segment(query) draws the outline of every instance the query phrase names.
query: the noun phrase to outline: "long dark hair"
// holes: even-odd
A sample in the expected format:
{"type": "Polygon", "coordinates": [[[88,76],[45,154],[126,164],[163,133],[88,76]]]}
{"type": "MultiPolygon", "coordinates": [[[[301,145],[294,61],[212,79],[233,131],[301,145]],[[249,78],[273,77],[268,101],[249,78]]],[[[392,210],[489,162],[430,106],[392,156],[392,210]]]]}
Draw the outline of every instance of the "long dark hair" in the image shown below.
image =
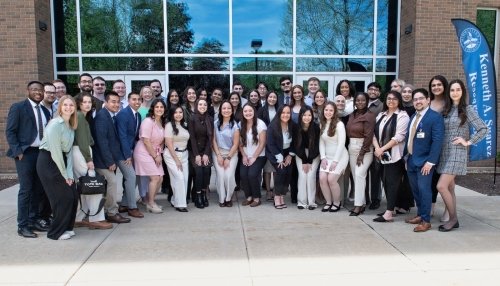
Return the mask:
{"type": "Polygon", "coordinates": [[[432,91],[432,81],[436,80],[440,81],[443,85],[444,91],[446,94],[446,89],[447,91],[449,85],[447,80],[444,76],[440,75],[436,75],[432,77],[429,82],[429,92],[431,101],[434,100],[435,96],[432,91]]]}
{"type": "Polygon", "coordinates": [[[93,96],[88,92],[84,91],[79,93],[75,96],[76,107],[78,111],[81,111],[80,106],[83,102],[84,97],[89,97],[91,100],[91,110],[85,115],[85,119],[90,123],[93,122],[92,109],[93,111],[94,105],[94,101],[93,96]]]}
{"type": "MultiPolygon", "coordinates": [[[[253,109],[254,115],[252,119],[252,142],[254,145],[259,143],[258,142],[257,122],[257,118],[256,109],[249,103],[248,103],[244,105],[243,109],[248,106],[249,107],[253,109]]],[[[241,128],[240,137],[242,144],[245,145],[247,144],[246,140],[247,126],[248,121],[247,120],[243,115],[240,124],[241,128]]]]}
{"type": "MultiPolygon", "coordinates": [[[[314,138],[314,130],[313,125],[315,124],[314,121],[314,117],[312,108],[306,105],[307,106],[302,107],[299,113],[299,124],[300,130],[301,132],[305,132],[308,136],[309,141],[307,146],[313,146],[315,141],[319,138],[314,138]],[[309,112],[311,116],[311,121],[308,126],[307,129],[302,120],[303,117],[306,112],[309,112]]],[[[296,136],[296,140],[295,144],[296,148],[300,148],[302,144],[302,136],[300,135],[298,136],[296,136]]]]}
{"type": "Polygon", "coordinates": [[[356,92],[354,85],[348,80],[347,79],[343,79],[345,80],[341,80],[337,85],[336,90],[336,95],[341,95],[340,88],[342,84],[342,83],[346,82],[348,84],[349,88],[349,95],[352,99],[355,96],[356,92]]]}
{"type": "Polygon", "coordinates": [[[457,83],[459,84],[462,90],[462,95],[459,101],[459,103],[457,107],[458,111],[458,116],[460,119],[460,126],[461,126],[466,123],[467,119],[467,115],[466,111],[468,103],[467,102],[467,93],[465,85],[460,79],[455,79],[451,81],[450,82],[445,92],[446,96],[445,97],[445,105],[444,109],[442,113],[444,117],[447,117],[451,111],[453,104],[450,94],[451,85],[457,83]]]}
{"type": "Polygon", "coordinates": [[[186,130],[188,130],[187,123],[185,122],[184,111],[182,107],[180,106],[172,106],[169,110],[168,115],[169,113],[168,120],[171,123],[174,135],[178,135],[179,131],[176,123],[174,117],[175,112],[179,109],[183,112],[183,117],[180,122],[181,127],[182,127],[186,130]]]}
{"type": "Polygon", "coordinates": [[[385,96],[385,98],[386,100],[384,101],[383,110],[384,111],[388,110],[387,102],[387,97],[390,95],[392,95],[398,99],[398,109],[400,110],[404,110],[403,101],[401,93],[400,93],[396,91],[388,91],[385,96]]]}
{"type": "Polygon", "coordinates": [[[166,104],[169,111],[170,113],[171,108],[175,106],[170,102],[171,93],[176,92],[178,96],[179,100],[177,104],[177,106],[182,106],[183,102],[183,97],[174,89],[170,89],[167,94],[167,102],[166,104]]]}
{"type": "Polygon", "coordinates": [[[225,100],[221,102],[219,109],[218,118],[218,122],[217,127],[219,131],[221,131],[221,127],[223,123],[223,116],[221,111],[223,104],[228,103],[231,108],[231,113],[229,121],[229,125],[231,128],[233,127],[235,122],[234,117],[234,109],[232,105],[228,100],[225,100]]]}
{"type": "Polygon", "coordinates": [[[162,128],[165,125],[167,121],[167,110],[165,102],[162,99],[158,98],[152,101],[150,108],[147,114],[147,117],[154,119],[154,110],[155,106],[159,103],[161,103],[164,109],[164,112],[160,119],[162,128]]]}
{"type": "Polygon", "coordinates": [[[327,105],[328,106],[329,105],[333,107],[334,111],[334,115],[331,119],[330,125],[327,131],[327,135],[332,138],[335,134],[336,128],[336,126],[339,120],[338,115],[338,111],[337,107],[335,103],[331,101],[329,101],[324,104],[323,111],[323,115],[321,118],[321,134],[323,133],[326,127],[327,121],[327,120],[324,115],[324,111],[327,105]]]}
{"type": "MultiPolygon", "coordinates": [[[[292,109],[289,105],[282,105],[278,109],[274,118],[269,125],[271,130],[271,127],[274,131],[273,136],[277,137],[282,135],[281,120],[281,116],[285,108],[288,108],[291,116],[292,109]]],[[[288,120],[289,133],[289,137],[290,139],[292,135],[292,131],[291,129],[293,125],[293,122],[290,116],[289,122],[288,120]]]]}
{"type": "Polygon", "coordinates": [[[290,106],[294,106],[296,102],[296,101],[293,95],[294,90],[297,89],[301,90],[302,94],[302,96],[300,100],[300,105],[303,107],[305,104],[304,99],[305,101],[304,94],[304,88],[300,85],[294,85],[291,89],[291,95],[290,102],[290,106]]]}
{"type": "Polygon", "coordinates": [[[198,95],[196,94],[196,90],[193,86],[190,86],[186,87],[183,93],[183,94],[182,98],[184,106],[190,110],[191,109],[189,101],[187,97],[187,96],[189,89],[191,89],[195,92],[196,96],[195,105],[195,111],[196,109],[196,100],[198,99],[198,95]]]}

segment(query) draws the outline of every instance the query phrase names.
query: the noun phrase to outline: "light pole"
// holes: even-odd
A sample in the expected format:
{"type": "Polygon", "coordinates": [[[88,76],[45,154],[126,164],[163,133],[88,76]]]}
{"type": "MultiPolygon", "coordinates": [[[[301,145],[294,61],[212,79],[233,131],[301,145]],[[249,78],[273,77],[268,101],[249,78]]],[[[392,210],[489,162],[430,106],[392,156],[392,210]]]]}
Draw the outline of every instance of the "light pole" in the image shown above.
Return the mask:
{"type": "MultiPolygon", "coordinates": [[[[255,53],[255,55],[259,54],[258,53],[258,51],[262,46],[262,40],[260,39],[253,39],[251,42],[251,48],[254,49],[255,53]]],[[[258,72],[258,57],[256,56],[255,59],[255,71],[258,72]]],[[[255,77],[255,83],[257,86],[258,80],[258,74],[256,74],[255,77]]]]}

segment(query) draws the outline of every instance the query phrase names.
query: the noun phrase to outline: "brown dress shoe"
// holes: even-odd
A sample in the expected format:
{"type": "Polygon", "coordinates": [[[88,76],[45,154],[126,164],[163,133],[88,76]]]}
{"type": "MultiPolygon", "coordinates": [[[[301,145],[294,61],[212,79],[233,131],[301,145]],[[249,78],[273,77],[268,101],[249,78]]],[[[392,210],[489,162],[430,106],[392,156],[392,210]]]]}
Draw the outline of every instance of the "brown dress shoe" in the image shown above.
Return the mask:
{"type": "Polygon", "coordinates": [[[120,213],[127,213],[128,209],[129,211],[128,207],[124,206],[119,206],[118,211],[120,213]]]}
{"type": "Polygon", "coordinates": [[[418,224],[422,222],[422,220],[420,216],[414,216],[416,217],[406,219],[405,222],[411,224],[418,224]]]}
{"type": "Polygon", "coordinates": [[[136,209],[128,209],[128,215],[132,217],[138,218],[142,218],[144,217],[143,213],[140,212],[138,208],[134,208],[136,209]]]}
{"type": "Polygon", "coordinates": [[[414,232],[424,232],[431,229],[431,224],[427,222],[423,221],[417,225],[414,229],[414,232]]]}
{"type": "Polygon", "coordinates": [[[74,228],[84,227],[88,227],[89,225],[89,221],[85,219],[81,221],[75,221],[74,226],[74,228]]]}
{"type": "Polygon", "coordinates": [[[251,201],[250,201],[246,199],[244,200],[243,201],[241,205],[243,206],[247,206],[251,204],[253,202],[251,201]]]}
{"type": "Polygon", "coordinates": [[[250,207],[256,207],[260,205],[261,203],[260,199],[259,201],[253,201],[250,205],[250,207]]]}
{"type": "Polygon", "coordinates": [[[112,228],[112,224],[108,222],[104,221],[99,221],[97,222],[89,222],[88,227],[90,229],[110,229],[112,228]]]}
{"type": "Polygon", "coordinates": [[[131,221],[130,218],[125,218],[118,213],[114,215],[106,215],[106,219],[108,222],[117,223],[129,223],[131,221]]]}

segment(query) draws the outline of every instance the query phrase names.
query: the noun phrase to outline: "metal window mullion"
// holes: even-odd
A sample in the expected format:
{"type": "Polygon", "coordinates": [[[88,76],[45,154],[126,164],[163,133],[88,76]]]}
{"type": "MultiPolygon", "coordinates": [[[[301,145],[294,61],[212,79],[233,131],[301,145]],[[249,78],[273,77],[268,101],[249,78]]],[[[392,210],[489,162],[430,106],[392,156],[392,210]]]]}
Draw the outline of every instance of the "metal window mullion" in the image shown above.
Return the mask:
{"type": "Polygon", "coordinates": [[[75,0],[76,9],[76,13],[77,33],[77,40],[78,52],[79,66],[79,70],[80,74],[83,73],[82,53],[82,49],[81,30],[81,26],[80,19],[81,21],[80,12],[80,0],[75,0]]]}

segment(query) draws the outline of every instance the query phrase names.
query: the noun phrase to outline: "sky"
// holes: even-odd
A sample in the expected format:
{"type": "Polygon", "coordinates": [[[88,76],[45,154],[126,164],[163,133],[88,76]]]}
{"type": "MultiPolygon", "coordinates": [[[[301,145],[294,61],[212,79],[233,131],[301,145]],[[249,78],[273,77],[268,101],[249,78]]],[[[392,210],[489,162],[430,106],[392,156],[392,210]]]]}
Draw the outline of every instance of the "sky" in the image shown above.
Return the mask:
{"type": "MultiPolygon", "coordinates": [[[[252,51],[250,44],[252,39],[262,39],[263,43],[262,50],[281,50],[280,41],[280,31],[282,28],[282,19],[285,12],[287,0],[233,0],[233,53],[248,53],[252,51]]],[[[191,18],[191,28],[194,32],[195,38],[195,45],[200,42],[203,38],[215,38],[224,44],[225,50],[229,51],[229,0],[188,0],[186,1],[179,1],[187,4],[191,18]]]]}

